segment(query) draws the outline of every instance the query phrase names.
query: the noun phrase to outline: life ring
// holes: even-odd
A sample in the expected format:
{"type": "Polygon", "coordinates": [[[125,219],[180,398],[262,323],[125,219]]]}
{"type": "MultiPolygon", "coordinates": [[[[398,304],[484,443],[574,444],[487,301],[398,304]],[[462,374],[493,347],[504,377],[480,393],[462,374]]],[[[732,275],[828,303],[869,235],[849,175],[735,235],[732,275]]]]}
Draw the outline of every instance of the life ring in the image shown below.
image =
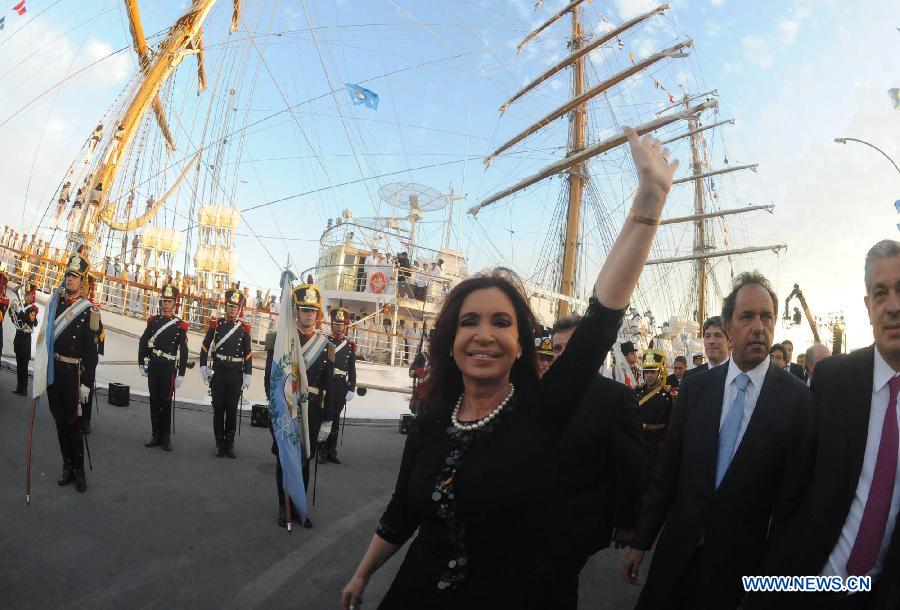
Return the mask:
{"type": "Polygon", "coordinates": [[[387,278],[384,273],[379,271],[372,274],[369,281],[370,287],[373,293],[378,294],[382,294],[387,286],[387,278]]]}

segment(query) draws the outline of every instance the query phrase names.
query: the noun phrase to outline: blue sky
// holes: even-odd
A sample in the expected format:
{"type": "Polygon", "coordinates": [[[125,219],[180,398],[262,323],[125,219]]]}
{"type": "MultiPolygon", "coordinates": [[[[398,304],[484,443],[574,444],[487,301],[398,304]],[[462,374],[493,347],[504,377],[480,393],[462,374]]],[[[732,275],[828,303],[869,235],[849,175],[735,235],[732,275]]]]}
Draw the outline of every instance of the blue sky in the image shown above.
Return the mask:
{"type": "MultiPolygon", "coordinates": [[[[242,31],[283,33],[240,45],[248,67],[236,70],[236,126],[276,115],[247,130],[240,158],[235,156],[224,172],[234,189],[232,201],[239,209],[319,189],[326,189],[246,213],[238,244],[242,263],[238,277],[253,284],[272,285],[288,252],[298,268],[314,264],[319,235],[327,220],[349,207],[357,217],[387,212],[377,200],[377,187],[393,181],[414,181],[446,191],[450,183],[468,197],[457,209],[458,241],[474,268],[506,263],[527,276],[546,263],[541,257],[562,182],[556,178],[472,219],[459,210],[560,157],[567,124],[558,121],[485,170],[480,157],[568,97],[567,77],[561,74],[500,116],[496,109],[507,96],[564,55],[565,23],[554,26],[516,55],[515,44],[564,2],[548,0],[536,14],[531,0],[437,1],[380,0],[323,2],[285,0],[245,3],[242,31]],[[378,111],[349,105],[343,82],[361,82],[382,96],[378,111]],[[336,188],[330,186],[394,172],[400,173],[336,188]],[[318,53],[309,35],[307,18],[315,28],[318,53]],[[281,110],[301,103],[292,116],[281,110]],[[257,70],[258,52],[266,58],[257,70]]],[[[667,62],[651,74],[671,92],[719,90],[719,119],[736,118],[736,125],[708,140],[711,165],[760,163],[759,172],[720,180],[721,207],[774,202],[777,213],[733,218],[728,224],[731,245],[788,243],[788,251],[734,259],[717,267],[724,285],[730,273],[756,267],[771,277],[782,298],[799,281],[816,315],[843,310],[852,347],[871,340],[863,306],[862,265],[866,249],[879,239],[898,235],[892,201],[900,197],[900,177],[885,159],[861,145],[834,145],[834,136],[862,137],[900,159],[900,113],[891,109],[886,90],[900,84],[900,6],[890,2],[674,0],[672,10],[592,58],[591,82],[627,66],[630,52],[638,59],[686,37],[696,41],[689,58],[667,62]]],[[[130,48],[103,59],[130,42],[120,2],[31,1],[27,19],[7,13],[7,27],[0,35],[0,122],[67,77],[71,77],[0,126],[0,144],[7,155],[0,172],[9,224],[34,226],[89,130],[115,106],[137,68],[130,48]]],[[[591,140],[606,138],[622,123],[649,118],[668,102],[648,77],[610,92],[609,109],[593,112],[591,140]]],[[[590,167],[609,222],[615,224],[635,183],[625,156],[614,154],[590,167]]],[[[196,98],[193,59],[188,57],[171,86],[173,97],[185,103],[175,160],[191,155],[189,142],[197,139],[196,108],[208,107],[210,91],[196,98]]],[[[585,11],[586,28],[600,30],[654,6],[641,0],[592,1],[585,11]]],[[[207,69],[214,90],[231,4],[221,0],[206,25],[207,69]]],[[[140,2],[147,36],[165,30],[187,4],[148,0],[140,2]]],[[[678,301],[683,295],[686,270],[669,279],[648,273],[652,294],[678,301]]],[[[660,236],[655,253],[661,257],[683,252],[691,237],[682,230],[660,236]]],[[[191,193],[183,193],[163,215],[164,223],[182,228],[191,193]]],[[[589,275],[602,260],[603,239],[585,237],[589,275]]],[[[690,207],[690,191],[673,191],[669,215],[679,215],[690,207]]],[[[423,227],[432,240],[440,240],[442,214],[432,213],[423,227]]],[[[801,344],[809,340],[808,330],[785,332],[801,344]]],[[[688,148],[682,143],[673,152],[685,161],[688,148]]],[[[224,95],[227,70],[214,95],[224,95]]]]}

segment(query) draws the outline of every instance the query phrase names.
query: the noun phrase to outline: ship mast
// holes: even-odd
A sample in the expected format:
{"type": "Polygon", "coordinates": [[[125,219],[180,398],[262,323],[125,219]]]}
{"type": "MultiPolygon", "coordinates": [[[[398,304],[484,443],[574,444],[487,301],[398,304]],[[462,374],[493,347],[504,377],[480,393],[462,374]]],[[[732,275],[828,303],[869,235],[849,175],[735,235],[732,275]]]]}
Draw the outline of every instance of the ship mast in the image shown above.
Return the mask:
{"type": "Polygon", "coordinates": [[[126,3],[136,51],[139,56],[143,78],[138,86],[134,96],[117,122],[115,137],[109,141],[101,154],[101,160],[92,178],[89,191],[100,190],[99,203],[82,226],[83,239],[86,246],[92,247],[99,219],[108,224],[115,219],[116,206],[110,199],[114,183],[126,153],[133,141],[139,126],[148,109],[153,107],[157,113],[157,119],[169,146],[172,145],[164,118],[157,103],[159,91],[166,80],[188,54],[201,54],[200,40],[202,25],[217,0],[193,0],[191,7],[170,29],[166,37],[149,58],[135,2],[126,3]]]}
{"type": "MultiPolygon", "coordinates": [[[[574,297],[579,233],[586,164],[581,162],[568,169],[569,181],[568,203],[562,268],[559,292],[568,297],[574,297]]],[[[587,106],[585,100],[575,108],[571,115],[571,128],[568,151],[568,155],[580,152],[584,149],[587,124],[587,106]]],[[[571,9],[571,19],[572,29],[570,45],[573,52],[577,52],[583,45],[583,34],[581,22],[581,7],[576,5],[571,9]]],[[[573,97],[577,99],[583,95],[585,87],[584,55],[579,55],[572,66],[573,84],[573,97]]],[[[562,317],[571,314],[571,305],[569,301],[560,300],[558,304],[558,315],[562,317]]]]}
{"type": "MultiPolygon", "coordinates": [[[[694,211],[698,218],[695,222],[694,241],[694,255],[702,255],[707,251],[706,239],[706,224],[704,199],[703,180],[699,179],[702,173],[702,168],[699,151],[698,119],[692,119],[688,121],[692,161],[691,168],[694,180],[694,211]]],[[[707,265],[707,258],[700,256],[694,261],[697,291],[697,303],[696,318],[701,327],[706,318],[706,299],[707,287],[706,283],[707,265]]],[[[690,104],[690,97],[685,93],[683,103],[687,109],[690,104]]]]}

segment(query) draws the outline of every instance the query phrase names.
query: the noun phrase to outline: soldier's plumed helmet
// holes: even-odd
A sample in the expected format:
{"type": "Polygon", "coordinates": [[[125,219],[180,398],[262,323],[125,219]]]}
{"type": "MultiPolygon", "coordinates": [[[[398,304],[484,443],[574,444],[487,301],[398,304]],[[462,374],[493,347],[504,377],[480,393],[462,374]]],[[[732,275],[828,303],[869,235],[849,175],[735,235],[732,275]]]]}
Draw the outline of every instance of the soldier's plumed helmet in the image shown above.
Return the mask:
{"type": "Polygon", "coordinates": [[[234,289],[230,289],[225,291],[225,301],[226,305],[231,305],[239,307],[243,305],[244,299],[244,295],[240,290],[234,289]]]}
{"type": "Polygon", "coordinates": [[[346,325],[350,323],[350,314],[349,310],[345,307],[339,307],[331,310],[330,313],[332,323],[344,324],[346,325]]]}
{"type": "Polygon", "coordinates": [[[665,353],[657,349],[653,349],[647,351],[644,355],[642,366],[643,370],[658,370],[666,366],[666,358],[665,353]]]}
{"type": "Polygon", "coordinates": [[[296,307],[300,309],[321,310],[321,293],[318,286],[311,284],[301,284],[294,288],[292,295],[293,301],[296,307]]]}
{"type": "Polygon", "coordinates": [[[172,284],[167,284],[162,287],[161,293],[161,298],[166,299],[177,300],[179,296],[179,292],[177,287],[172,284]]]}
{"type": "Polygon", "coordinates": [[[71,274],[83,278],[88,274],[90,267],[88,260],[81,254],[76,252],[71,254],[68,258],[64,273],[67,275],[71,274]]]}
{"type": "Polygon", "coordinates": [[[537,351],[540,356],[548,356],[553,357],[554,355],[552,341],[550,337],[545,337],[536,339],[537,351]]]}

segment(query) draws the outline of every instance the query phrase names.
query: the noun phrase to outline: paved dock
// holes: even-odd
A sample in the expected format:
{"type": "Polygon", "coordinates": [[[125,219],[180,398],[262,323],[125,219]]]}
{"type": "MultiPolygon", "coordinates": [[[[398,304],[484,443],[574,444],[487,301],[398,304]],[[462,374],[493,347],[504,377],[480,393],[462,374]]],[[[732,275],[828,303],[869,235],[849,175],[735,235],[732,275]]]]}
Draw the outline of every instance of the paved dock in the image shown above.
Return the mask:
{"type": "MultiPolygon", "coordinates": [[[[89,440],[93,458],[86,494],[56,484],[61,464],[53,422],[44,400],[36,417],[33,446],[32,505],[25,505],[25,448],[31,400],[11,394],[16,377],[5,365],[0,371],[0,606],[6,608],[261,608],[338,609],[340,592],[364,552],[393,487],[405,437],[398,433],[396,422],[347,424],[341,455],[343,465],[320,465],[312,530],[296,528],[291,536],[276,525],[274,466],[269,432],[244,419],[235,444],[238,459],[215,458],[210,409],[182,403],[175,412],[174,452],[142,447],[149,430],[149,407],[145,398],[133,397],[130,407],[112,407],[102,391],[89,440]]],[[[581,608],[617,609],[633,607],[638,590],[621,583],[618,567],[624,551],[605,551],[594,557],[582,573],[581,608]]],[[[375,609],[402,559],[402,550],[373,577],[366,594],[365,607],[375,609]]]]}

